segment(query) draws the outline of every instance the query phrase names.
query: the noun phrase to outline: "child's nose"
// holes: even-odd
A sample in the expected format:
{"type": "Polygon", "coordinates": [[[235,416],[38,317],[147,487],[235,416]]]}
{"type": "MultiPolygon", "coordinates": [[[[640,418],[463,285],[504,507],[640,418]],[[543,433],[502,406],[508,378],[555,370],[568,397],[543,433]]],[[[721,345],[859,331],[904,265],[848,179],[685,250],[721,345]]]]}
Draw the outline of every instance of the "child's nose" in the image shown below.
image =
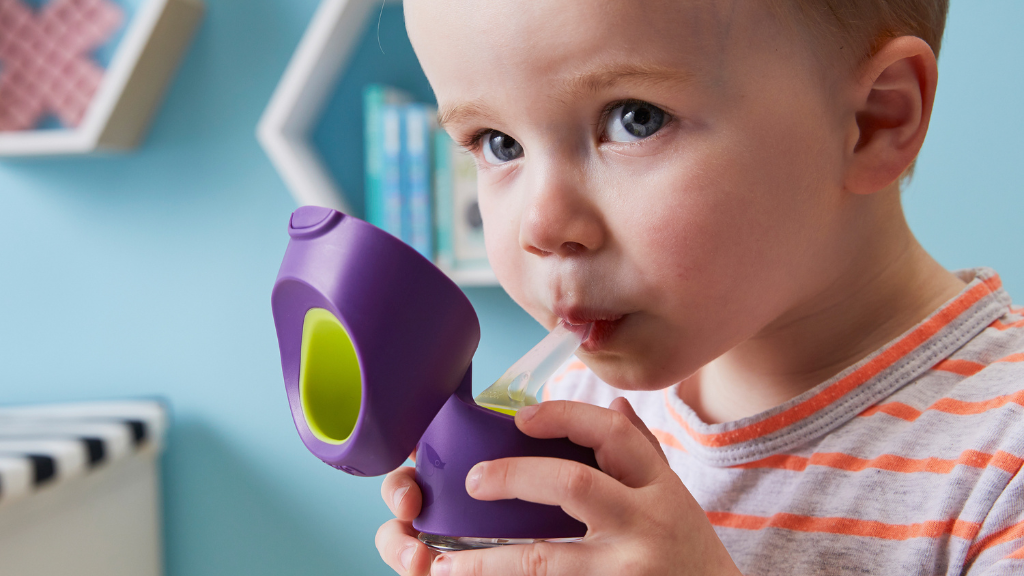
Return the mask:
{"type": "Polygon", "coordinates": [[[606,232],[603,215],[594,198],[589,195],[580,177],[555,167],[532,182],[531,190],[526,196],[520,224],[520,245],[526,251],[539,256],[555,255],[569,257],[599,250],[605,244],[606,232]]]}

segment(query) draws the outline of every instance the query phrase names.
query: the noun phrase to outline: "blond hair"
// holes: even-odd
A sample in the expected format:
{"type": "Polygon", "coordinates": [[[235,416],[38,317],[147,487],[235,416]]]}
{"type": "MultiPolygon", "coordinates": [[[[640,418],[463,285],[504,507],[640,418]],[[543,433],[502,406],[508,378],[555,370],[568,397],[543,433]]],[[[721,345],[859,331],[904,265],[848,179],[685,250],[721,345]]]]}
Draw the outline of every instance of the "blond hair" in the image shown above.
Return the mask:
{"type": "Polygon", "coordinates": [[[936,56],[939,54],[950,0],[767,0],[777,11],[795,13],[824,49],[837,55],[847,62],[855,65],[881,48],[888,40],[907,35],[919,37],[929,44],[936,56]]]}

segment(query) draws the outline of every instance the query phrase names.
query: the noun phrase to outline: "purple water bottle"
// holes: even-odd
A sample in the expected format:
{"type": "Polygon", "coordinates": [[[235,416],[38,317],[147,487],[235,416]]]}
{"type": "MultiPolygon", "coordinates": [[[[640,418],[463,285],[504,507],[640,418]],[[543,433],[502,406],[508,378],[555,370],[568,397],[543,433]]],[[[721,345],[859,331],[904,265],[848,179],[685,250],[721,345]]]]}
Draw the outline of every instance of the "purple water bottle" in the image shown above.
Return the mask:
{"type": "Polygon", "coordinates": [[[279,343],[286,391],[296,429],[305,446],[325,463],[356,476],[378,476],[397,468],[417,447],[416,478],[424,496],[421,512],[412,525],[421,532],[420,539],[438,549],[457,549],[542,540],[579,539],[587,528],[557,507],[516,500],[481,501],[470,498],[464,487],[469,468],[481,461],[520,456],[543,456],[570,459],[597,467],[593,451],[562,439],[536,439],[519,432],[512,417],[477,405],[472,398],[472,358],[480,338],[479,323],[471,304],[458,287],[428,260],[395,237],[363,221],[327,208],[307,206],[293,212],[289,227],[290,241],[272,293],[272,307],[279,343]]]}

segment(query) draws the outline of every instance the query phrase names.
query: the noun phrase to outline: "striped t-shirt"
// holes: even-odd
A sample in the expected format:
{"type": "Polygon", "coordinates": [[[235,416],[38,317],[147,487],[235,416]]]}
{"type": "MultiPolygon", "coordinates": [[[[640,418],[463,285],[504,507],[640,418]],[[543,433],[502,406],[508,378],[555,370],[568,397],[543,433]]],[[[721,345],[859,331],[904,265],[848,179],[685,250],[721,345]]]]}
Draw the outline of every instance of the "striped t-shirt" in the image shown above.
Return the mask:
{"type": "Polygon", "coordinates": [[[857,364],[792,400],[755,416],[720,424],[705,424],[679,399],[675,388],[644,392],[618,390],[601,381],[577,359],[567,363],[546,387],[545,399],[568,399],[606,406],[617,396],[626,397],[663,446],[671,466],[702,507],[743,574],[1024,575],[1024,329],[1024,309],[1013,307],[997,275],[988,268],[959,272],[969,286],[927,319],[857,364]]]}

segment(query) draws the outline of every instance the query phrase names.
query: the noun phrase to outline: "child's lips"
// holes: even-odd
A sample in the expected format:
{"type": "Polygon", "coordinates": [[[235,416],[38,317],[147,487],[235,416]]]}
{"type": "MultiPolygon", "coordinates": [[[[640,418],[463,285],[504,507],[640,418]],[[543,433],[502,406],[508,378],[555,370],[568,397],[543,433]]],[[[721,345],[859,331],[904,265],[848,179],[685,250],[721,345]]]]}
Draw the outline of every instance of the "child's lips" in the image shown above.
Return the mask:
{"type": "Polygon", "coordinates": [[[593,326],[588,339],[581,344],[581,348],[586,352],[597,352],[605,348],[617,329],[626,317],[621,316],[612,320],[598,320],[593,322],[593,326]]]}
{"type": "Polygon", "coordinates": [[[595,352],[605,347],[618,326],[627,315],[613,312],[578,309],[559,310],[558,315],[571,325],[593,324],[588,339],[582,343],[581,348],[588,352],[595,352]]]}

